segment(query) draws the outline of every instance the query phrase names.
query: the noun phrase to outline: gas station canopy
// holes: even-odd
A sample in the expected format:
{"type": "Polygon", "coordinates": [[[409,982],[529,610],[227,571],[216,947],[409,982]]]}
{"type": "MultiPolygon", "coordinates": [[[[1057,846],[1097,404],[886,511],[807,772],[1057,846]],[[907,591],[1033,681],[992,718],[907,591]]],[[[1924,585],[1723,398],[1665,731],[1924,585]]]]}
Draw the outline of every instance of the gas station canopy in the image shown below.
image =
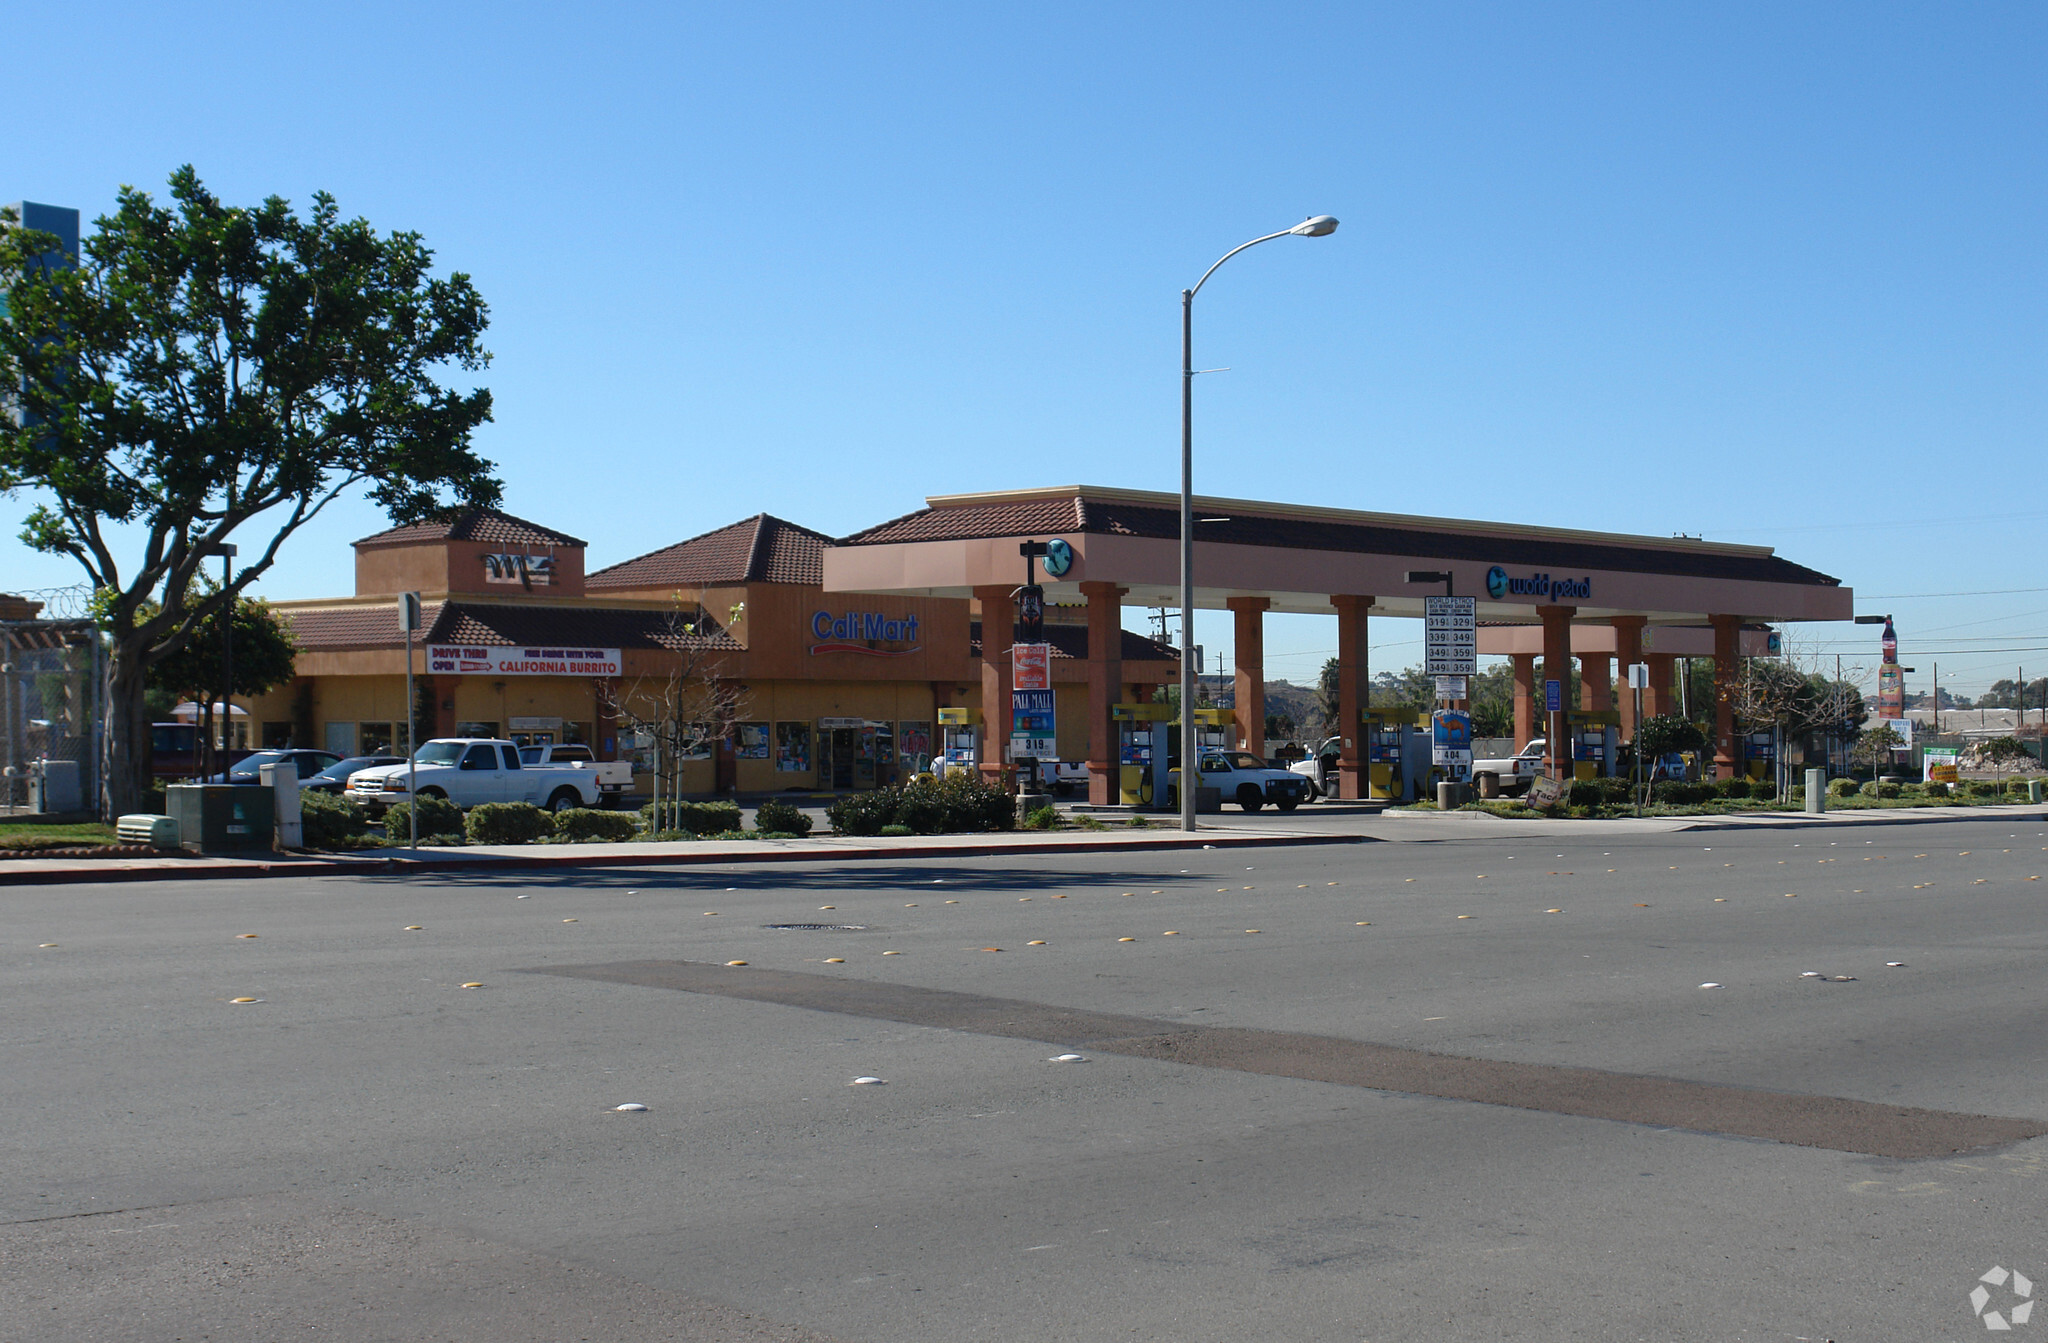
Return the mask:
{"type": "MultiPolygon", "coordinates": [[[[1542,606],[1574,608],[1574,621],[1641,615],[1651,623],[1697,624],[1713,613],[1766,621],[1844,620],[1853,615],[1853,593],[1836,579],[1779,557],[1768,547],[1207,497],[1195,500],[1195,604],[1217,610],[1237,599],[1264,598],[1269,611],[1329,614],[1336,594],[1370,595],[1375,616],[1421,617],[1424,597],[1443,592],[1442,584],[1409,584],[1404,575],[1416,567],[1447,571],[1455,594],[1477,597],[1480,621],[1528,623],[1542,606]]],[[[1085,485],[930,497],[925,508],[844,538],[824,551],[824,586],[834,591],[971,597],[977,588],[1017,585],[1025,577],[1017,541],[1062,539],[1071,547],[1072,561],[1064,573],[1041,575],[1050,601],[1080,601],[1084,582],[1114,584],[1127,606],[1179,605],[1179,504],[1178,495],[1085,485]]]]}

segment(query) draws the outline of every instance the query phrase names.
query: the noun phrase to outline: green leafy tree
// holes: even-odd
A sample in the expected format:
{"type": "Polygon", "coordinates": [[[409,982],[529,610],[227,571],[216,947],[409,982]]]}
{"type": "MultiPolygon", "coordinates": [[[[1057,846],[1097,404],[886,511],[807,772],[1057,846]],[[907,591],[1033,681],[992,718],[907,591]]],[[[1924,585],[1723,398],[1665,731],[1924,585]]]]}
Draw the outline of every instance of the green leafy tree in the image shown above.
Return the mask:
{"type": "Polygon", "coordinates": [[[1317,704],[1322,717],[1322,731],[1324,735],[1336,735],[1341,717],[1340,682],[1341,670],[1339,660],[1333,657],[1326,660],[1319,674],[1317,692],[1317,704]]]}
{"type": "MultiPolygon", "coordinates": [[[[246,697],[261,696],[292,680],[297,648],[288,626],[264,601],[243,597],[235,602],[231,625],[234,694],[246,697]]],[[[226,607],[216,606],[196,624],[192,637],[174,652],[158,660],[150,669],[148,689],[200,704],[200,740],[214,740],[212,712],[223,682],[223,622],[227,615],[226,607]]],[[[187,604],[197,604],[190,595],[187,604]]]]}
{"type": "Polygon", "coordinates": [[[113,214],[98,219],[73,268],[45,265],[56,239],[17,227],[0,227],[0,282],[8,299],[0,327],[0,386],[18,388],[16,417],[0,424],[0,492],[39,495],[21,536],[37,550],[73,556],[89,576],[110,648],[105,808],[111,815],[139,808],[148,780],[145,694],[154,668],[193,641],[207,617],[226,607],[271,567],[282,545],[340,495],[362,486],[396,523],[423,520],[457,506],[494,506],[501,487],[470,439],[491,414],[489,391],[442,385],[441,378],[483,370],[487,308],[466,275],[430,276],[432,254],[414,232],[379,234],[363,219],[343,220],[333,197],[320,193],[303,217],[277,196],[252,207],[229,206],[207,191],[189,165],[171,174],[169,205],[124,186],[113,214]],[[203,560],[237,538],[240,563],[223,589],[188,600],[203,560]]]}
{"type": "Polygon", "coordinates": [[[1892,753],[1902,748],[1905,743],[1901,734],[1886,724],[1881,724],[1860,734],[1853,749],[1853,759],[1871,766],[1875,773],[1882,764],[1890,762],[1892,753]]]}
{"type": "Polygon", "coordinates": [[[1635,739],[1636,746],[1646,763],[1672,752],[1699,752],[1706,749],[1708,738],[1697,723],[1677,714],[1647,717],[1638,726],[1635,739]]]}
{"type": "Polygon", "coordinates": [[[1975,748],[1974,753],[1980,764],[1988,764],[1993,767],[1997,781],[2002,785],[2003,772],[2008,766],[2032,757],[2032,754],[2018,738],[2008,735],[1985,741],[1975,748]]]}

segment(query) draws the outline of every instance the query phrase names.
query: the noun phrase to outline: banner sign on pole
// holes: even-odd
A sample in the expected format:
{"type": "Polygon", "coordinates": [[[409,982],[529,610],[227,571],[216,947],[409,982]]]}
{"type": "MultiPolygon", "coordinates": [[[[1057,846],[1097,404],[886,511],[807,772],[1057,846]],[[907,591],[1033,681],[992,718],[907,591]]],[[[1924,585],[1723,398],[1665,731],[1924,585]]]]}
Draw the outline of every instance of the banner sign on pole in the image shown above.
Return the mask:
{"type": "Polygon", "coordinates": [[[1648,663],[1633,663],[1628,666],[1628,685],[1634,689],[1649,689],[1651,682],[1650,669],[1648,663]]]}
{"type": "Polygon", "coordinates": [[[1013,688],[1017,690],[1050,691],[1052,685],[1050,673],[1050,645],[1045,643],[1019,643],[1012,646],[1011,653],[1013,680],[1013,688]]]}
{"type": "Polygon", "coordinates": [[[1464,675],[1439,675],[1435,678],[1435,697],[1439,700],[1448,700],[1461,701],[1468,698],[1468,677],[1464,675]]]}
{"type": "Polygon", "coordinates": [[[1562,711],[1562,686],[1560,680],[1550,679],[1545,681],[1545,705],[1547,713],[1556,713],[1562,711]]]}
{"type": "Polygon", "coordinates": [[[1010,748],[1013,759],[1031,758],[1050,760],[1057,758],[1057,751],[1054,692],[1049,689],[1019,689],[1012,692],[1012,732],[1010,748]]]}
{"type": "Polygon", "coordinates": [[[1432,675],[1476,676],[1476,597],[1428,596],[1425,600],[1425,673],[1432,675]]]}
{"type": "Polygon", "coordinates": [[[1471,716],[1463,711],[1439,710],[1432,714],[1433,738],[1432,742],[1433,764],[1445,768],[1453,782],[1462,782],[1469,777],[1472,761],[1472,739],[1471,716]]]}

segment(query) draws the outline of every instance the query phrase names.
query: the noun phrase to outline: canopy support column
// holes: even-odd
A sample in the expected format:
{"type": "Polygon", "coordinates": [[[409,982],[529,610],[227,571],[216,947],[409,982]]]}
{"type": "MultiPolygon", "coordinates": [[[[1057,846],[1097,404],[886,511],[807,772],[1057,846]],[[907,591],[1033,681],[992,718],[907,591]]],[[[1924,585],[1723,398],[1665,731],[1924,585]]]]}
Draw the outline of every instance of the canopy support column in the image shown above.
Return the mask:
{"type": "Polygon", "coordinates": [[[1611,619],[1616,641],[1616,662],[1622,684],[1617,696],[1620,719],[1620,740],[1632,742],[1636,734],[1636,697],[1628,687],[1629,668],[1643,661],[1641,643],[1647,617],[1637,616],[1616,616],[1611,619]]]}
{"type": "Polygon", "coordinates": [[[1540,605],[1535,608],[1544,628],[1543,677],[1545,681],[1546,759],[1549,772],[1556,778],[1569,778],[1572,766],[1570,749],[1564,729],[1563,714],[1547,712],[1548,682],[1558,681],[1561,707],[1568,703],[1571,672],[1571,622],[1577,607],[1540,605]]]}
{"type": "Polygon", "coordinates": [[[1006,755],[1013,724],[1011,696],[1013,685],[1011,650],[1015,636],[1013,588],[1005,586],[975,587],[973,592],[981,608],[982,652],[982,711],[984,731],[978,767],[984,780],[1003,785],[1007,774],[1006,755]]]}
{"type": "Polygon", "coordinates": [[[1537,703],[1535,680],[1535,654],[1512,654],[1513,676],[1513,702],[1515,747],[1518,752],[1536,737],[1537,703]]]}
{"type": "Polygon", "coordinates": [[[1227,604],[1234,614],[1236,667],[1235,678],[1234,715],[1239,747],[1256,756],[1265,757],[1265,700],[1263,666],[1263,615],[1270,606],[1270,599],[1262,597],[1232,597],[1227,604]]]}
{"type": "Polygon", "coordinates": [[[1366,796],[1366,780],[1363,712],[1369,706],[1368,611],[1374,597],[1358,595],[1333,595],[1330,600],[1338,612],[1338,679],[1339,721],[1335,728],[1340,742],[1338,778],[1338,797],[1355,801],[1366,796]]]}
{"type": "Polygon", "coordinates": [[[1740,768],[1735,738],[1734,696],[1742,673],[1739,652],[1739,634],[1743,618],[1735,615],[1711,614],[1709,619],[1714,631],[1714,683],[1715,719],[1714,764],[1717,779],[1735,778],[1740,768]]]}
{"type": "Polygon", "coordinates": [[[1088,600],[1088,675],[1089,727],[1088,738],[1089,800],[1092,805],[1113,805],[1118,799],[1119,762],[1116,727],[1112,717],[1113,706],[1120,701],[1123,692],[1121,602],[1128,589],[1107,582],[1085,581],[1079,587],[1088,600]]]}

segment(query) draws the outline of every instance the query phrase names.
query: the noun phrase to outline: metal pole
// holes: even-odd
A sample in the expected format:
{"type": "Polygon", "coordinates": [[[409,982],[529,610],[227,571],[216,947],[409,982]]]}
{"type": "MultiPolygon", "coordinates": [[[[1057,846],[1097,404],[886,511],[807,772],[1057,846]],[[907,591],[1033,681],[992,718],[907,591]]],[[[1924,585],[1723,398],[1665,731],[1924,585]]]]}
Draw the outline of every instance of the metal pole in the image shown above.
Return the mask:
{"type": "Polygon", "coordinates": [[[410,803],[408,810],[410,825],[409,848],[416,850],[418,846],[419,813],[416,786],[416,762],[417,750],[416,697],[413,681],[413,644],[414,634],[411,613],[416,607],[408,602],[408,619],[403,622],[407,627],[403,632],[405,643],[407,721],[408,727],[408,796],[410,803]]]}
{"type": "Polygon", "coordinates": [[[1180,521],[1180,601],[1182,612],[1182,641],[1180,673],[1181,767],[1178,796],[1183,831],[1196,831],[1196,789],[1199,782],[1196,750],[1193,633],[1194,586],[1193,581],[1192,411],[1192,314],[1193,290],[1183,290],[1182,335],[1183,362],[1180,521]]]}
{"type": "Polygon", "coordinates": [[[226,601],[223,617],[223,678],[221,738],[222,744],[220,761],[224,780],[230,761],[232,729],[233,662],[232,627],[236,600],[232,591],[231,562],[237,551],[234,546],[223,545],[220,551],[223,562],[223,591],[226,601]]]}

